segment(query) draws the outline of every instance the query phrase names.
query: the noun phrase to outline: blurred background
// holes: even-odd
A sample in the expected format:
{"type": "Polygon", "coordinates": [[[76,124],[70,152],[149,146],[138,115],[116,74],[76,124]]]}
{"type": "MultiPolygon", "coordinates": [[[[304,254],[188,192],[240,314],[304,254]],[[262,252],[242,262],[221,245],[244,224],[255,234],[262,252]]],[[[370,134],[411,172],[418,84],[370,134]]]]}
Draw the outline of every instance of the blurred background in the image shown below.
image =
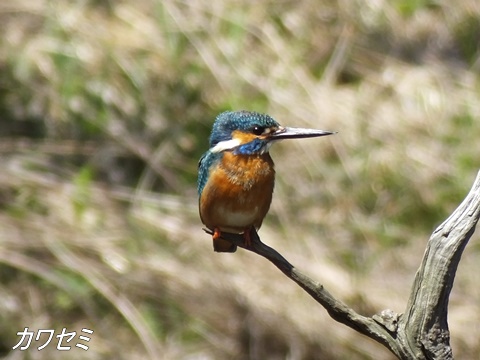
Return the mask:
{"type": "MultiPolygon", "coordinates": [[[[335,137],[278,143],[270,152],[276,163],[277,181],[272,207],[260,232],[261,239],[361,314],[370,316],[387,308],[402,313],[430,234],[456,207],[467,193],[479,168],[480,104],[480,3],[476,0],[443,1],[415,0],[198,1],[158,0],[118,1],[10,0],[0,2],[0,358],[10,359],[144,359],[393,359],[386,349],[329,318],[325,310],[263,258],[241,250],[234,254],[214,254],[210,237],[204,233],[197,212],[196,176],[198,159],[208,146],[208,136],[215,116],[224,110],[245,109],[268,113],[283,125],[339,131],[335,137]],[[42,351],[35,349],[43,343],[33,341],[28,351],[12,350],[24,328],[76,331],[93,329],[88,351],[74,347],[67,353],[56,350],[56,339],[42,351]]],[[[454,355],[463,359],[480,359],[480,247],[475,234],[460,263],[450,301],[449,320],[454,355]]]]}

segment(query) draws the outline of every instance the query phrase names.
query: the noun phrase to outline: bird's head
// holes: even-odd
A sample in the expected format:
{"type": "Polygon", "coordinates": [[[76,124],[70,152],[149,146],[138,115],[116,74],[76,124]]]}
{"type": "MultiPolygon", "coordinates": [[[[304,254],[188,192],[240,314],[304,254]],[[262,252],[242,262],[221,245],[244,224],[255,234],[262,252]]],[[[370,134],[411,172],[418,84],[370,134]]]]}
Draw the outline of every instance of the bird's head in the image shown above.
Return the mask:
{"type": "Polygon", "coordinates": [[[272,143],[278,140],[327,136],[335,132],[311,129],[283,127],[271,117],[265,114],[247,111],[228,111],[218,115],[214,124],[210,138],[210,152],[217,153],[224,151],[232,151],[236,154],[248,155],[257,154],[262,154],[268,151],[272,143]]]}

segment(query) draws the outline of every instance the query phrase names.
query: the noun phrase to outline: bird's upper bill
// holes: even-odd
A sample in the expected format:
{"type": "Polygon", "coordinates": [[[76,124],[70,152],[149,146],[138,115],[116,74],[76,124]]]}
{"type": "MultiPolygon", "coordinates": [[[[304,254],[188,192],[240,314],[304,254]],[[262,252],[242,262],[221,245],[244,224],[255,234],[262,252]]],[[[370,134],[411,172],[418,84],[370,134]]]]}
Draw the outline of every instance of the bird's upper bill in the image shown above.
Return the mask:
{"type": "Polygon", "coordinates": [[[301,138],[319,137],[324,136],[335,134],[335,132],[314,129],[302,128],[280,127],[275,131],[266,137],[270,140],[296,139],[301,138]]]}

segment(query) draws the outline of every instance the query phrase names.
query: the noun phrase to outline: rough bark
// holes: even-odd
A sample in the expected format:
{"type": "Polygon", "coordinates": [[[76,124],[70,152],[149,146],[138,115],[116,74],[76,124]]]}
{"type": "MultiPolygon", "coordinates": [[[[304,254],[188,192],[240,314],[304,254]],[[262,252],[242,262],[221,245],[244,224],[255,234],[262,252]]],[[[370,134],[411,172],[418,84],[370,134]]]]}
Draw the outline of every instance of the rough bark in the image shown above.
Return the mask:
{"type": "Polygon", "coordinates": [[[319,283],[302,273],[274,249],[262,243],[256,232],[252,230],[250,247],[245,245],[242,235],[222,234],[223,238],[230,241],[243,248],[266,258],[324,307],[333,319],[369,337],[385,346],[400,359],[416,360],[445,359],[453,359],[447,320],[449,294],[452,288],[456,271],[463,251],[474,231],[480,215],[480,173],[479,173],[468,195],[455,211],[431,235],[421,264],[417,272],[406,309],[402,315],[386,309],[371,317],[362,316],[333,296],[319,283]]]}

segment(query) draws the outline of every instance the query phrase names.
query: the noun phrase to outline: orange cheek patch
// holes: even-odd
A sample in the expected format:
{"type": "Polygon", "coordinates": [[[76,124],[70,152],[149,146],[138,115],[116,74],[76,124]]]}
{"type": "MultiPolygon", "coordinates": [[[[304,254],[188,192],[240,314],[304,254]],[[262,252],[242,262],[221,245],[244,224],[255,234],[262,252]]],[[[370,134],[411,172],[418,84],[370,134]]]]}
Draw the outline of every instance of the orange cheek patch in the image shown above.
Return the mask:
{"type": "Polygon", "coordinates": [[[245,144],[250,142],[254,140],[260,136],[258,136],[250,133],[246,133],[238,130],[236,130],[232,132],[232,138],[235,139],[240,140],[241,145],[242,144],[245,144]]]}

